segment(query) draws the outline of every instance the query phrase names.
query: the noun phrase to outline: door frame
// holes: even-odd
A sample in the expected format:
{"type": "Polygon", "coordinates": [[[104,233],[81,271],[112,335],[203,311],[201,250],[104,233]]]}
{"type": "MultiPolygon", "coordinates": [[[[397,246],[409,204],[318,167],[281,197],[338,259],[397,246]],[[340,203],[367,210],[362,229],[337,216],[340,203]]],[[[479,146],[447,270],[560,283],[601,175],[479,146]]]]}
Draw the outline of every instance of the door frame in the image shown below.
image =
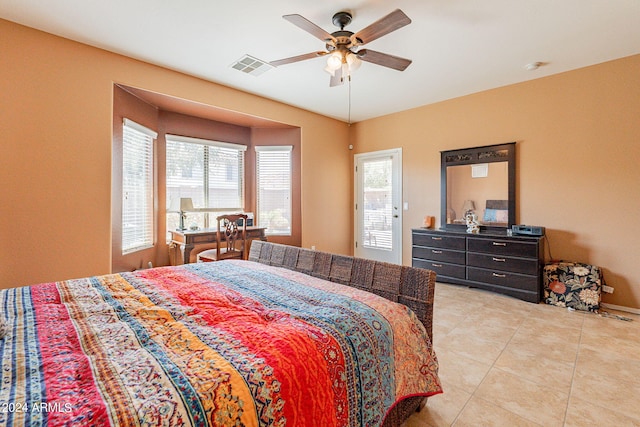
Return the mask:
{"type": "Polygon", "coordinates": [[[354,164],[353,168],[354,178],[354,237],[353,250],[356,257],[363,246],[358,247],[363,225],[359,220],[359,213],[358,208],[363,208],[358,206],[361,194],[360,182],[357,169],[359,161],[369,158],[373,159],[388,156],[392,156],[392,194],[393,198],[392,203],[396,217],[392,219],[392,257],[385,261],[400,265],[402,265],[403,255],[403,202],[402,204],[403,193],[402,176],[403,178],[402,163],[402,148],[393,148],[384,150],[354,154],[354,164]]]}

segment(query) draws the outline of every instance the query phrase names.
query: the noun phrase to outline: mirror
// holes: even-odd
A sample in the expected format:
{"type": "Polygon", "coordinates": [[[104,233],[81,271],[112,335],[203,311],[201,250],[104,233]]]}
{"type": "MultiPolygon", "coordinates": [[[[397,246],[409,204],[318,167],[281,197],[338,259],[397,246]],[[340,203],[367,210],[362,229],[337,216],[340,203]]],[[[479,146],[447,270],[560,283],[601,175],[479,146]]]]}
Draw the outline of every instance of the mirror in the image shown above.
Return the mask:
{"type": "Polygon", "coordinates": [[[482,231],[505,231],[515,223],[515,142],[504,144],[446,151],[441,152],[441,227],[448,230],[466,229],[465,213],[471,210],[476,214],[482,231]]]}

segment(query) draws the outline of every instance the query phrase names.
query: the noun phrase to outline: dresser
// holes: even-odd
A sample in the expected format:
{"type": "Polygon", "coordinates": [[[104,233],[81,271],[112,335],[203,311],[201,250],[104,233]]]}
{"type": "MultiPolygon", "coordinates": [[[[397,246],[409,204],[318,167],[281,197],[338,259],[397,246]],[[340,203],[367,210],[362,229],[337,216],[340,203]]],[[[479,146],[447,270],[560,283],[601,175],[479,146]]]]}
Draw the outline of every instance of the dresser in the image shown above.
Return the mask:
{"type": "Polygon", "coordinates": [[[464,232],[424,229],[412,229],[412,266],[432,270],[437,273],[437,281],[441,282],[465,285],[488,290],[511,296],[525,301],[538,303],[542,296],[542,267],[544,263],[543,237],[525,236],[508,236],[504,234],[468,234],[464,232]]]}

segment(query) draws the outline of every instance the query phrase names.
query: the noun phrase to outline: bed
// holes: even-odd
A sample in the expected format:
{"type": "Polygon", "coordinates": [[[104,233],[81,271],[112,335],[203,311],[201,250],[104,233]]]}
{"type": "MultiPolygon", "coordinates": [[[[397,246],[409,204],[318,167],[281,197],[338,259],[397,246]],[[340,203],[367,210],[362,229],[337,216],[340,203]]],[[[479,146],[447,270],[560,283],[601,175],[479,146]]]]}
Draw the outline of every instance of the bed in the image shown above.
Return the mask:
{"type": "Polygon", "coordinates": [[[0,337],[0,425],[155,426],[398,426],[431,396],[442,392],[437,373],[438,363],[430,342],[435,272],[365,260],[259,241],[252,243],[248,261],[227,261],[158,268],[43,284],[0,291],[1,323],[0,337]]]}

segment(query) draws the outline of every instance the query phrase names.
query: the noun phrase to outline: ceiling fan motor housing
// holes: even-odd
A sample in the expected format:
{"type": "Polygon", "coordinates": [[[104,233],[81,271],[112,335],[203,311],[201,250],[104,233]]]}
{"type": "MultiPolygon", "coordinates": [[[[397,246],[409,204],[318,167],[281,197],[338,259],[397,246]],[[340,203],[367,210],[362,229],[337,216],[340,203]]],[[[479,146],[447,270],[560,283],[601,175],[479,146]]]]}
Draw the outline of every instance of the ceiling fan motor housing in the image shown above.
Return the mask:
{"type": "Polygon", "coordinates": [[[336,49],[344,48],[349,49],[354,47],[353,39],[352,37],[354,33],[346,30],[340,30],[342,31],[337,31],[331,34],[334,40],[327,40],[326,47],[328,51],[332,51],[336,49]]]}
{"type": "Polygon", "coordinates": [[[326,47],[329,52],[336,50],[341,50],[353,48],[355,43],[362,42],[358,39],[353,38],[354,33],[343,28],[352,22],[352,14],[346,11],[342,11],[335,14],[332,19],[333,24],[341,29],[330,34],[335,40],[326,40],[327,42],[326,47]]]}
{"type": "Polygon", "coordinates": [[[352,19],[352,14],[346,11],[342,11],[337,13],[332,17],[332,21],[334,25],[338,27],[342,30],[346,26],[351,23],[352,19]]]}

